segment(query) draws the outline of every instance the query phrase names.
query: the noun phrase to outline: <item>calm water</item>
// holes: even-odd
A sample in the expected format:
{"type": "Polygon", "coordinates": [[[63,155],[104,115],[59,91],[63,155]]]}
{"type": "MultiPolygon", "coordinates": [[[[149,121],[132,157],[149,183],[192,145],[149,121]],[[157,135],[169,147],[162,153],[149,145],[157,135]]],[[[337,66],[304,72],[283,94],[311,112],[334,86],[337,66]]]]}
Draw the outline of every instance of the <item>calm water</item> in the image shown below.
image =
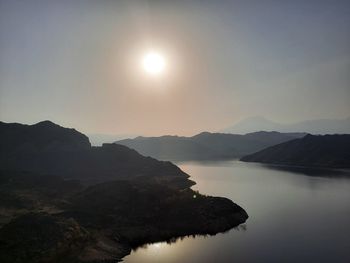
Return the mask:
{"type": "Polygon", "coordinates": [[[329,178],[334,172],[318,170],[306,170],[295,169],[291,171],[285,169],[268,167],[261,165],[231,161],[219,163],[190,163],[180,164],[181,168],[189,174],[198,184],[192,188],[205,194],[228,197],[243,207],[249,213],[249,219],[245,224],[226,233],[208,237],[187,237],[172,244],[162,243],[151,244],[133,251],[131,255],[125,258],[126,263],[150,263],[163,262],[167,263],[206,262],[220,262],[224,263],[243,262],[350,262],[350,177],[340,176],[329,178]]]}

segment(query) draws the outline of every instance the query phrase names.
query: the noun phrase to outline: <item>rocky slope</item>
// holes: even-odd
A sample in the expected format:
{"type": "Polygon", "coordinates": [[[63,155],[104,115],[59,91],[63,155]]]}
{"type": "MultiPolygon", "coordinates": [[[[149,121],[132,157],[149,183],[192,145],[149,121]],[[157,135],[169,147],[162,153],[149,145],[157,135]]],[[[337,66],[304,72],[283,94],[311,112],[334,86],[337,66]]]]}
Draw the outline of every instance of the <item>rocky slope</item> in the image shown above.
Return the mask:
{"type": "Polygon", "coordinates": [[[64,180],[59,177],[38,176],[30,173],[14,173],[1,171],[0,176],[0,261],[5,263],[24,262],[115,262],[130,253],[131,249],[147,243],[170,240],[177,237],[200,234],[207,235],[225,231],[246,221],[248,215],[242,208],[226,198],[205,196],[190,189],[179,190],[161,183],[150,181],[146,177],[129,180],[110,181],[89,186],[83,186],[76,180],[64,180]]]}

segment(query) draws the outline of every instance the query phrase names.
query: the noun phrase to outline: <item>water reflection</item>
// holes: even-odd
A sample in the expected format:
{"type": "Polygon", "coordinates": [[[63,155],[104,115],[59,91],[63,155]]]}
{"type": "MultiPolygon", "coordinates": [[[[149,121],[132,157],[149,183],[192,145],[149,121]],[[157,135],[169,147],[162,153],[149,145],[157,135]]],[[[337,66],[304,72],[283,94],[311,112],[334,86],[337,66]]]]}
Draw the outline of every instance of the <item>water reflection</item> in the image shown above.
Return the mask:
{"type": "Polygon", "coordinates": [[[320,168],[312,167],[292,166],[282,165],[262,164],[258,164],[264,167],[269,169],[283,171],[301,174],[309,176],[326,177],[350,177],[350,170],[342,169],[338,169],[320,168]]]}
{"type": "Polygon", "coordinates": [[[133,251],[131,255],[125,258],[125,263],[134,263],[138,262],[149,263],[154,262],[171,263],[179,262],[187,263],[218,262],[222,263],[245,262],[350,262],[350,206],[350,177],[334,176],[338,172],[321,169],[296,169],[288,167],[265,166],[258,164],[229,161],[231,162],[182,164],[179,166],[193,178],[197,183],[193,188],[205,194],[228,197],[233,200],[244,208],[248,212],[249,217],[246,223],[226,233],[208,237],[200,236],[179,238],[169,243],[165,242],[148,245],[133,251]]]}
{"type": "Polygon", "coordinates": [[[231,231],[247,231],[247,225],[248,224],[244,223],[242,224],[237,226],[229,230],[228,230],[214,234],[207,234],[205,235],[201,234],[193,235],[189,235],[177,237],[172,238],[165,241],[153,243],[148,243],[133,249],[136,253],[139,249],[144,249],[151,250],[163,248],[168,245],[171,245],[176,243],[179,241],[190,239],[194,239],[200,237],[205,239],[211,237],[221,234],[223,234],[227,233],[231,231]]]}

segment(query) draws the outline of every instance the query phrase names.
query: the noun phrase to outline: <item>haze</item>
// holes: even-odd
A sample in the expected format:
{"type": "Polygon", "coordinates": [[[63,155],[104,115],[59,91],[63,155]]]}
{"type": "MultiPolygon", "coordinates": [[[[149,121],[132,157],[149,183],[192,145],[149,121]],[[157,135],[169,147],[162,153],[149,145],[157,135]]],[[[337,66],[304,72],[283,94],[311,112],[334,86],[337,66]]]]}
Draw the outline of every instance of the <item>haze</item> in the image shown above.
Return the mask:
{"type": "Polygon", "coordinates": [[[32,123],[46,119],[90,133],[162,135],[167,134],[191,135],[204,130],[212,131],[222,129],[246,117],[260,115],[278,122],[289,123],[310,119],[325,118],[347,118],[350,114],[350,5],[348,1],[193,1],[2,1],[0,6],[0,117],[2,121],[32,123]],[[167,59],[166,71],[160,78],[149,78],[139,68],[142,57],[150,50],[161,52],[167,59]]]}

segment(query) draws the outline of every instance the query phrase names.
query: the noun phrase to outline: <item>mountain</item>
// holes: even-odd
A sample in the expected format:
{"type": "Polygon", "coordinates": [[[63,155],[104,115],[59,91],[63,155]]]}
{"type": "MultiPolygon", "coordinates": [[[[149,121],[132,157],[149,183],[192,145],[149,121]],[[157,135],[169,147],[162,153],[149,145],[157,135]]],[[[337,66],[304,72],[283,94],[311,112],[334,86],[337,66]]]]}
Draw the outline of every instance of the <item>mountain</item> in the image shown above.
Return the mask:
{"type": "Polygon", "coordinates": [[[307,135],[302,138],[296,139],[270,147],[253,154],[241,158],[241,161],[250,162],[256,162],[274,164],[321,167],[342,168],[350,168],[350,134],[344,135],[307,135]]]}
{"type": "Polygon", "coordinates": [[[48,121],[32,125],[15,124],[0,122],[0,263],[35,263],[39,262],[54,263],[73,263],[118,262],[132,250],[147,243],[166,241],[189,235],[213,235],[220,232],[224,232],[246,221],[248,216],[244,209],[227,198],[206,196],[189,188],[195,183],[188,179],[189,176],[172,163],[145,157],[123,145],[105,144],[101,147],[92,147],[87,137],[73,129],[68,129],[48,121]]]}
{"type": "Polygon", "coordinates": [[[168,136],[154,137],[137,137],[133,139],[127,139],[118,141],[115,143],[124,145],[134,149],[146,156],[151,156],[158,159],[167,160],[183,161],[186,160],[214,160],[238,158],[238,157],[258,151],[269,146],[297,138],[304,136],[306,134],[300,133],[290,133],[266,132],[257,132],[244,135],[230,134],[204,132],[191,137],[168,136]]]}
{"type": "Polygon", "coordinates": [[[241,134],[263,130],[266,131],[291,132],[303,132],[313,134],[343,134],[350,133],[350,117],[345,119],[322,119],[310,120],[289,124],[282,124],[265,119],[267,118],[256,116],[258,117],[253,117],[242,120],[230,127],[223,129],[222,132],[234,133],[241,134]]]}
{"type": "Polygon", "coordinates": [[[64,128],[49,121],[45,121],[32,125],[15,124],[0,122],[0,169],[36,172],[41,174],[58,175],[67,178],[77,178],[86,181],[104,181],[112,179],[123,179],[142,176],[151,177],[155,180],[159,180],[171,182],[179,187],[187,187],[194,183],[188,179],[189,176],[183,172],[176,166],[169,162],[163,162],[150,158],[145,157],[133,150],[121,145],[111,144],[105,144],[101,147],[91,147],[88,137],[73,129],[64,128]]]}
{"type": "Polygon", "coordinates": [[[27,125],[15,123],[8,123],[0,122],[0,154],[14,154],[20,152],[32,153],[39,152],[68,151],[85,150],[91,147],[88,137],[73,129],[64,128],[49,121],[45,121],[32,125],[27,125]]]}

